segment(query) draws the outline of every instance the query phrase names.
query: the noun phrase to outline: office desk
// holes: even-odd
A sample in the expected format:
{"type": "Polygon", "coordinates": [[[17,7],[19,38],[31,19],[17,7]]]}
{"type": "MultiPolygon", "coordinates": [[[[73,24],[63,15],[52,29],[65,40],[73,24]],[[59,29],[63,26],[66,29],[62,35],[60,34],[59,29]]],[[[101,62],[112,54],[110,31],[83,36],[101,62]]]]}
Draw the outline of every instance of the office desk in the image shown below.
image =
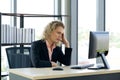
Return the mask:
{"type": "Polygon", "coordinates": [[[116,80],[120,80],[120,68],[109,69],[99,70],[93,70],[83,69],[77,70],[79,69],[75,70],[77,69],[70,69],[70,68],[68,65],[67,67],[63,67],[64,70],[62,71],[53,71],[52,68],[25,68],[11,69],[9,70],[9,74],[10,80],[32,80],[49,79],[53,80],[53,79],[57,80],[55,79],[60,80],[67,80],[67,79],[71,80],[75,79],[76,80],[114,80],[112,79],[116,80]]]}

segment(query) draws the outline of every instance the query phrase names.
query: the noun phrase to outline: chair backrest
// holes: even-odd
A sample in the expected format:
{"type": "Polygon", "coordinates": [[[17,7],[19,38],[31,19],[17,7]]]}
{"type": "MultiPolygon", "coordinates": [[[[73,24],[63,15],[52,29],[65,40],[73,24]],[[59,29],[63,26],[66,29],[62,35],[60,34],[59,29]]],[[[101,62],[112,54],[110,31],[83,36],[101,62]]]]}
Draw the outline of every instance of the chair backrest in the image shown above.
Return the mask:
{"type": "Polygon", "coordinates": [[[6,48],[6,51],[9,65],[10,68],[21,68],[32,67],[32,65],[31,60],[29,55],[30,51],[30,47],[9,47],[11,48],[6,48]]]}

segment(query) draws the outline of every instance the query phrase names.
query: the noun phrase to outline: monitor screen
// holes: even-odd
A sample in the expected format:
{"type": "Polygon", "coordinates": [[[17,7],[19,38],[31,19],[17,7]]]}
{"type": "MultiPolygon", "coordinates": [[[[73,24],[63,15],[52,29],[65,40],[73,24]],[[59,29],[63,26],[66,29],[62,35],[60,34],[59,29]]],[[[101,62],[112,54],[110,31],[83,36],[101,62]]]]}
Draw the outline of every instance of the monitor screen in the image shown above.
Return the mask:
{"type": "Polygon", "coordinates": [[[101,31],[102,32],[94,31],[90,31],[89,40],[89,53],[88,57],[89,59],[94,58],[101,57],[102,60],[104,65],[105,65],[105,67],[109,68],[108,65],[107,61],[105,57],[106,56],[107,56],[109,48],[109,32],[101,31]]]}

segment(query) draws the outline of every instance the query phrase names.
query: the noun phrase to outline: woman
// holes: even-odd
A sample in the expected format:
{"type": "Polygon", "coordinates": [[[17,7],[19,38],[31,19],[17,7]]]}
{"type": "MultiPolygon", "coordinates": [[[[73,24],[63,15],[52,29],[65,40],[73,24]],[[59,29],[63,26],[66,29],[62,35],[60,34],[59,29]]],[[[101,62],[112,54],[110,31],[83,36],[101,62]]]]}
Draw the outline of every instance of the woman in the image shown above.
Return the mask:
{"type": "Polygon", "coordinates": [[[58,61],[63,64],[68,66],[69,64],[70,66],[71,60],[71,56],[72,48],[70,48],[69,42],[67,40],[64,35],[64,28],[65,28],[64,24],[60,21],[53,21],[47,25],[43,33],[43,36],[41,40],[36,41],[32,42],[31,51],[31,57],[32,63],[34,67],[53,67],[57,66],[57,63],[56,62],[58,61]],[[62,42],[65,46],[65,55],[62,51],[60,46],[60,42],[62,42]]]}

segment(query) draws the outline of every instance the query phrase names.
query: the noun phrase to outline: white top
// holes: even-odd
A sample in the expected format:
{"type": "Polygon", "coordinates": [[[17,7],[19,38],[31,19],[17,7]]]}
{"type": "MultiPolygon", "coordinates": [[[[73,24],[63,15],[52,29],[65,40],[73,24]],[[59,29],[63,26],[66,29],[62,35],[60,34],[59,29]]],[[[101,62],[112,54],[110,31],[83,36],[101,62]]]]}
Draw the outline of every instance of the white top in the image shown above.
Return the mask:
{"type": "Polygon", "coordinates": [[[120,72],[120,68],[106,69],[99,70],[95,70],[81,69],[70,69],[70,67],[69,66],[68,66],[61,67],[65,70],[61,71],[54,71],[52,70],[53,68],[54,67],[50,68],[24,68],[10,69],[9,72],[12,73],[13,73],[20,76],[26,77],[26,78],[35,80],[36,79],[46,79],[50,78],[48,79],[53,78],[57,78],[68,77],[83,76],[91,75],[104,74],[115,73],[120,72]]]}

